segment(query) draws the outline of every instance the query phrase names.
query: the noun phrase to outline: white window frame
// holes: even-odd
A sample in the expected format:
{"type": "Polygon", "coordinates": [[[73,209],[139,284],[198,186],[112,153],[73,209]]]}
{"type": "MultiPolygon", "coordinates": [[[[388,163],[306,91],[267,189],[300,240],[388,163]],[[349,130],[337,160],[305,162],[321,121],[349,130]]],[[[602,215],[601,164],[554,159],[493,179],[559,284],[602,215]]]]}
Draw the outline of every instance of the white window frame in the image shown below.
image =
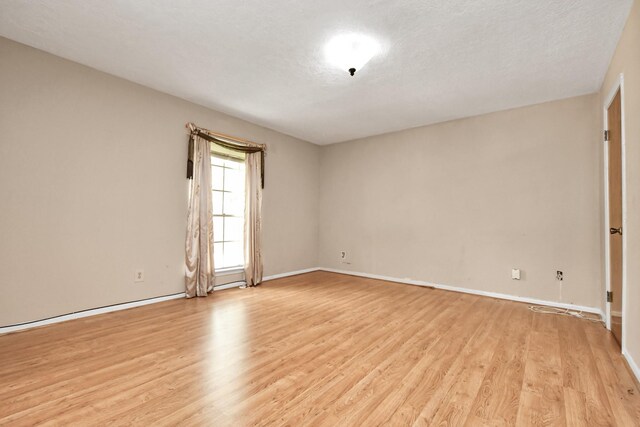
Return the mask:
{"type": "MultiPolygon", "coordinates": [[[[212,165],[212,176],[213,174],[213,168],[218,167],[223,169],[223,177],[222,190],[212,189],[212,198],[214,192],[222,193],[222,214],[213,213],[213,217],[223,218],[223,224],[222,228],[223,232],[223,238],[219,239],[218,233],[214,233],[214,245],[222,242],[223,252],[225,243],[242,243],[242,240],[225,240],[224,232],[225,228],[225,218],[244,218],[244,215],[235,215],[224,213],[224,193],[232,193],[232,191],[227,190],[225,187],[225,176],[224,169],[234,170],[226,166],[216,165],[213,164],[213,158],[241,163],[245,163],[243,160],[223,155],[225,154],[218,153],[211,151],[212,165]]],[[[244,258],[243,263],[239,265],[222,267],[215,269],[216,274],[224,276],[244,272],[244,258]]],[[[222,256],[224,259],[224,251],[222,256]]]]}

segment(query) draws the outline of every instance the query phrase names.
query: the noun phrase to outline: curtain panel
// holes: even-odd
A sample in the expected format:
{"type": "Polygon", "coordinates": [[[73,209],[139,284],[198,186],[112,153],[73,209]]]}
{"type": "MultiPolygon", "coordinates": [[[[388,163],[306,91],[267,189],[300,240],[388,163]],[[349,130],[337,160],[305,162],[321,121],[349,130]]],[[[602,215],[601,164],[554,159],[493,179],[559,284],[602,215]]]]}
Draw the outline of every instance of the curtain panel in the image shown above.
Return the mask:
{"type": "Polygon", "coordinates": [[[213,218],[211,172],[210,142],[192,133],[190,142],[192,167],[193,174],[190,183],[190,191],[185,248],[185,262],[186,268],[185,277],[186,297],[190,298],[198,296],[205,296],[213,290],[215,279],[215,270],[213,252],[213,218]]]}
{"type": "Polygon", "coordinates": [[[246,285],[250,287],[255,286],[262,282],[263,274],[263,269],[261,243],[261,233],[262,229],[261,216],[262,204],[261,163],[262,165],[261,153],[248,153],[245,160],[246,168],[245,199],[244,253],[245,263],[244,268],[246,285]]]}

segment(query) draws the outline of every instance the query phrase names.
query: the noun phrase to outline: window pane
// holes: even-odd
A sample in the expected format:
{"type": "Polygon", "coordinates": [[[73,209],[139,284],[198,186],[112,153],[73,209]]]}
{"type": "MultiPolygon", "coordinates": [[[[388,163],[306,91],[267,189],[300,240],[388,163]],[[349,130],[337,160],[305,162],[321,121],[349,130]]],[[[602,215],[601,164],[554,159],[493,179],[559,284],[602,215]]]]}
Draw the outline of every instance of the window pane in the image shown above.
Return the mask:
{"type": "Polygon", "coordinates": [[[223,212],[223,193],[219,191],[213,191],[212,203],[213,205],[213,214],[216,215],[221,215],[223,212]]]}
{"type": "Polygon", "coordinates": [[[217,269],[224,268],[223,261],[224,261],[223,252],[223,243],[214,243],[214,265],[215,269],[217,269]]]}
{"type": "Polygon", "coordinates": [[[217,190],[223,190],[223,168],[218,166],[212,166],[212,189],[217,190]]]}
{"type": "Polygon", "coordinates": [[[225,190],[229,191],[234,192],[244,193],[244,184],[245,177],[243,172],[239,170],[229,169],[225,169],[225,190]]]}
{"type": "Polygon", "coordinates": [[[243,264],[243,246],[242,242],[224,242],[224,265],[228,267],[235,266],[239,266],[243,264]]]}
{"type": "Polygon", "coordinates": [[[239,169],[240,165],[244,163],[243,162],[234,160],[224,159],[224,166],[228,168],[235,169],[239,169]]]}
{"type": "Polygon", "coordinates": [[[212,165],[217,165],[221,166],[224,164],[224,160],[221,158],[217,156],[211,156],[211,161],[212,165]]]}
{"type": "Polygon", "coordinates": [[[225,217],[225,228],[224,233],[225,241],[241,241],[243,237],[244,229],[244,218],[232,217],[225,217]]]}
{"type": "Polygon", "coordinates": [[[218,242],[219,241],[223,241],[224,239],[224,233],[223,235],[224,227],[224,218],[219,216],[214,216],[213,218],[214,230],[214,241],[218,242]]]}
{"type": "Polygon", "coordinates": [[[224,212],[226,215],[243,216],[244,214],[244,193],[224,193],[224,212]]]}
{"type": "Polygon", "coordinates": [[[233,267],[242,267],[244,258],[243,249],[245,189],[245,162],[212,155],[212,192],[214,236],[214,260],[216,269],[221,269],[233,267]]]}

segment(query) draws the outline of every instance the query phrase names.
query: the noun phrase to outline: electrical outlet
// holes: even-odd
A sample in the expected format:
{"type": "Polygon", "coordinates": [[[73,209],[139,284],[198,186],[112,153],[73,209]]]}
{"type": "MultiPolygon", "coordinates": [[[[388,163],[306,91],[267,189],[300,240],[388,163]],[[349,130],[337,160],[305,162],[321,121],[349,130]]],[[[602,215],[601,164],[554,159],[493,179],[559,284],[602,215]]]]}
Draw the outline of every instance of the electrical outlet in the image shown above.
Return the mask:
{"type": "Polygon", "coordinates": [[[559,270],[556,273],[556,279],[559,281],[563,281],[563,272],[559,270]]]}
{"type": "Polygon", "coordinates": [[[143,269],[139,269],[135,271],[134,280],[134,282],[144,282],[144,271],[143,269]]]}
{"type": "Polygon", "coordinates": [[[520,280],[521,278],[521,273],[520,269],[512,269],[511,276],[512,280],[520,280]]]}
{"type": "Polygon", "coordinates": [[[341,251],[340,254],[340,259],[344,261],[345,259],[346,261],[347,256],[347,252],[345,251],[341,251]]]}

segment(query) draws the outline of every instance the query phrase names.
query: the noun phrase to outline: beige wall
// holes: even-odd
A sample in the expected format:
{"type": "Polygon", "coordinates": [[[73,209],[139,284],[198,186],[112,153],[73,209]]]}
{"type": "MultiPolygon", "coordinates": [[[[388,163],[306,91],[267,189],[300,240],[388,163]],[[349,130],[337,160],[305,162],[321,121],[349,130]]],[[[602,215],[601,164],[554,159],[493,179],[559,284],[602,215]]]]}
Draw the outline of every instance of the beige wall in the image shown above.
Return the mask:
{"type": "Polygon", "coordinates": [[[265,274],[270,275],[317,266],[319,147],[184,101],[5,39],[0,39],[0,326],[35,320],[80,310],[175,293],[183,291],[183,268],[187,186],[185,175],[186,143],[185,122],[192,121],[202,126],[268,144],[264,209],[264,246],[265,274]],[[145,283],[132,283],[135,268],[145,268],[145,283]]]}
{"type": "Polygon", "coordinates": [[[325,147],[321,153],[320,230],[320,266],[427,282],[600,308],[602,265],[601,245],[600,176],[602,145],[596,134],[598,120],[597,95],[591,95],[387,134],[325,147]],[[511,267],[523,269],[523,280],[511,281],[511,267]],[[340,250],[347,250],[350,264],[340,263],[340,250]],[[564,282],[555,281],[556,270],[564,270],[564,282]]]}
{"type": "MultiPolygon", "coordinates": [[[[602,163],[601,127],[602,98],[620,72],[625,72],[627,125],[627,165],[640,162],[640,122],[633,120],[640,108],[639,8],[636,2],[601,93],[424,127],[323,147],[319,147],[10,41],[0,37],[0,240],[0,326],[101,306],[180,292],[183,288],[183,243],[187,183],[184,174],[186,152],[184,122],[192,121],[206,127],[269,144],[264,209],[265,275],[270,275],[317,266],[433,282],[479,290],[603,308],[602,163]],[[133,284],[133,270],[145,268],[146,282],[133,284]],[[511,281],[510,268],[522,268],[523,281],[511,281]],[[556,270],[563,270],[566,278],[561,284],[554,279],[556,270]],[[349,264],[339,262],[339,251],[347,250],[349,264]]],[[[629,209],[640,203],[639,169],[628,168],[629,209]]],[[[629,261],[628,301],[640,299],[640,267],[629,261]]],[[[640,236],[631,235],[636,227],[630,214],[629,256],[640,250],[640,236]]],[[[640,356],[640,332],[628,328],[634,339],[628,346],[640,356]]],[[[638,310],[627,308],[627,324],[639,324],[638,310]]],[[[221,277],[221,283],[241,277],[221,277]]]]}
{"type": "Polygon", "coordinates": [[[636,363],[640,363],[640,263],[636,260],[640,259],[640,100],[640,2],[636,0],[634,4],[600,92],[599,111],[600,126],[597,133],[602,133],[602,117],[605,100],[616,83],[620,73],[624,73],[624,98],[623,105],[625,116],[626,171],[627,199],[626,197],[627,223],[625,229],[627,244],[627,274],[624,317],[625,335],[623,345],[636,363]]]}

